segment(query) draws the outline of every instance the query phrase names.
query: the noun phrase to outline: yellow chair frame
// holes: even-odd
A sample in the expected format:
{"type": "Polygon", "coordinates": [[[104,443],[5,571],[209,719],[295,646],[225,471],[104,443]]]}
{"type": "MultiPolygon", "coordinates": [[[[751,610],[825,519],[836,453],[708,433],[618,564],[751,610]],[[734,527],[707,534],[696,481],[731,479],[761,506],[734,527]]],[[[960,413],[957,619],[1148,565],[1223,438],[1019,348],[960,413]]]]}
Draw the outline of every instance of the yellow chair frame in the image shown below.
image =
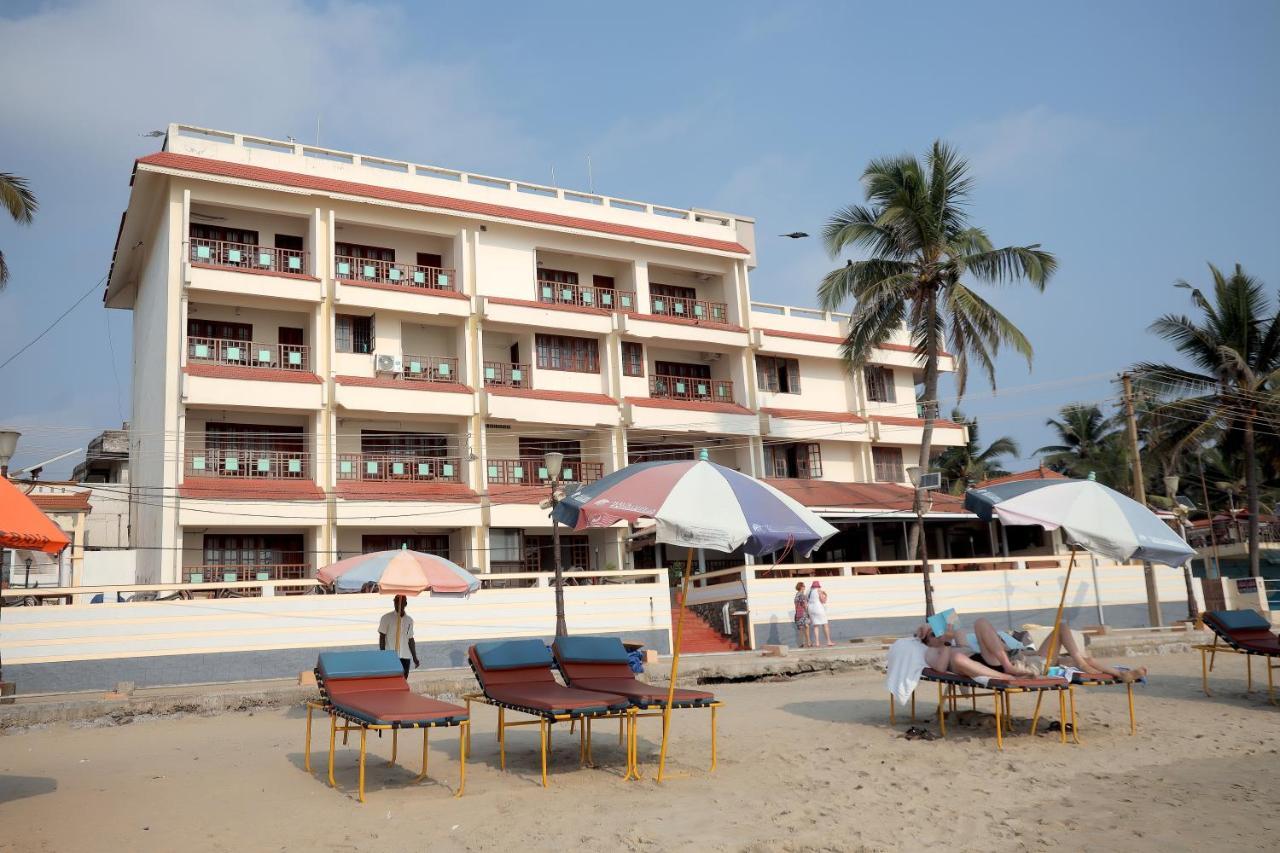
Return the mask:
{"type": "Polygon", "coordinates": [[[1244,655],[1246,659],[1247,693],[1253,692],[1252,657],[1264,657],[1267,673],[1267,689],[1268,701],[1273,705],[1279,705],[1275,693],[1274,672],[1280,669],[1280,658],[1244,649],[1238,649],[1226,644],[1218,644],[1221,638],[1215,634],[1213,643],[1192,646],[1202,655],[1202,688],[1206,696],[1213,697],[1208,684],[1208,674],[1213,671],[1216,654],[1220,652],[1225,653],[1244,655]]]}

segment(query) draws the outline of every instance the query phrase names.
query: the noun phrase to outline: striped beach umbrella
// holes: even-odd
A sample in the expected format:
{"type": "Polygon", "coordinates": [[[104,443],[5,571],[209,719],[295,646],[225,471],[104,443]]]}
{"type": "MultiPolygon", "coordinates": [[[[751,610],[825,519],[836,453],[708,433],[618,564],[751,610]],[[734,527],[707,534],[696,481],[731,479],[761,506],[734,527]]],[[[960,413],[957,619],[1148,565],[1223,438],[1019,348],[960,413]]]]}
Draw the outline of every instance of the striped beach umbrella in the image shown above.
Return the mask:
{"type": "Polygon", "coordinates": [[[335,584],[337,590],[345,592],[359,591],[372,582],[382,594],[416,596],[425,591],[437,594],[465,595],[480,589],[480,582],[474,575],[444,557],[403,548],[399,550],[387,550],[345,558],[317,571],[317,578],[323,582],[335,584]]]}

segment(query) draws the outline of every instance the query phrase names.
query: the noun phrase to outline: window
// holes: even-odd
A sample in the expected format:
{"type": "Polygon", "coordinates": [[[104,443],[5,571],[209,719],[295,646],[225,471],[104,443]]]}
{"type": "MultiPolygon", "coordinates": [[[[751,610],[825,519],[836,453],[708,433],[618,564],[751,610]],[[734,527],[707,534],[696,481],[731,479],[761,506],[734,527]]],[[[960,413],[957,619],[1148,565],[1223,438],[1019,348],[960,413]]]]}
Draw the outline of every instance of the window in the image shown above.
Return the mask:
{"type": "Polygon", "coordinates": [[[243,535],[226,535],[206,534],[203,539],[203,559],[206,566],[265,566],[294,565],[304,563],[303,537],[299,534],[243,535]]]}
{"type": "Polygon", "coordinates": [[[527,437],[519,437],[519,456],[523,459],[541,459],[547,452],[561,452],[567,459],[577,459],[581,457],[581,443],[577,440],[544,439],[527,437]]]}
{"type": "Polygon", "coordinates": [[[258,231],[229,228],[218,226],[191,223],[189,231],[189,236],[194,239],[200,240],[219,241],[237,244],[257,246],[258,242],[258,231]]]}
{"type": "MultiPolygon", "coordinates": [[[[522,567],[524,571],[554,571],[554,544],[551,536],[539,535],[525,535],[523,544],[524,558],[522,567]]],[[[591,569],[589,538],[583,535],[561,534],[561,564],[564,569],[591,569]]]]}
{"type": "Polygon", "coordinates": [[[274,238],[275,242],[275,248],[280,249],[301,252],[303,249],[303,238],[299,236],[280,234],[276,234],[274,238]]]}
{"type": "Polygon", "coordinates": [[[538,334],[535,339],[536,348],[537,368],[544,369],[591,373],[600,373],[599,360],[598,341],[594,339],[538,334]]]}
{"type": "Polygon", "coordinates": [[[373,318],[349,315],[337,315],[335,319],[335,348],[336,352],[368,354],[373,351],[373,318]]]}
{"type": "Polygon", "coordinates": [[[656,361],[654,371],[655,375],[669,376],[694,379],[711,379],[710,365],[703,364],[683,363],[660,361],[656,361]]]}
{"type": "Polygon", "coordinates": [[[864,380],[866,387],[868,401],[891,403],[896,402],[894,383],[894,372],[890,369],[877,366],[866,366],[864,370],[864,380]]]}
{"type": "Polygon", "coordinates": [[[621,345],[622,367],[623,376],[641,377],[645,376],[644,365],[643,345],[639,342],[623,341],[621,345]]]}
{"type": "Polygon", "coordinates": [[[695,460],[694,448],[690,445],[638,444],[629,444],[628,451],[628,464],[636,464],[644,462],[662,461],[695,460]]]}
{"type": "Polygon", "coordinates": [[[188,318],[187,333],[189,337],[220,339],[239,341],[250,341],[252,337],[252,324],[193,319],[188,318]]]}
{"type": "Polygon", "coordinates": [[[688,287],[670,285],[655,283],[651,283],[649,288],[651,297],[666,297],[680,299],[695,300],[697,297],[696,289],[688,287]]]}
{"type": "Polygon", "coordinates": [[[438,269],[442,268],[443,264],[442,255],[433,253],[418,252],[416,255],[416,262],[418,266],[438,269]]]}
{"type": "Polygon", "coordinates": [[[450,538],[448,534],[407,535],[383,534],[367,534],[362,536],[361,553],[366,554],[381,551],[407,549],[424,553],[434,554],[448,558],[450,553],[450,538]]]}
{"type": "Polygon", "coordinates": [[[769,466],[773,477],[797,479],[820,479],[822,475],[820,446],[816,443],[793,443],[795,444],[772,445],[767,448],[768,455],[770,462],[769,466]]]}
{"type": "Polygon", "coordinates": [[[579,280],[577,272],[542,268],[538,268],[537,277],[540,281],[545,281],[566,284],[577,285],[579,280]]]}
{"type": "Polygon", "coordinates": [[[874,471],[874,479],[878,482],[902,482],[905,478],[901,448],[879,447],[873,447],[872,452],[874,471]]]}
{"type": "Polygon", "coordinates": [[[335,242],[335,255],[341,256],[392,262],[395,260],[395,250],[390,248],[370,246],[340,242],[335,242]]]}
{"type": "Polygon", "coordinates": [[[756,356],[758,390],[776,393],[800,394],[799,364],[797,359],[766,356],[756,356]]]}
{"type": "Polygon", "coordinates": [[[490,561],[492,566],[500,571],[513,569],[518,570],[523,566],[523,552],[522,531],[518,529],[491,528],[489,532],[489,539],[490,561]]]}
{"type": "Polygon", "coordinates": [[[205,423],[205,442],[208,449],[236,450],[247,454],[268,451],[276,451],[288,453],[301,453],[304,448],[303,427],[261,425],[215,421],[205,423]]]}
{"type": "Polygon", "coordinates": [[[370,430],[361,430],[361,452],[365,454],[439,458],[447,455],[448,439],[447,435],[370,430]]]}

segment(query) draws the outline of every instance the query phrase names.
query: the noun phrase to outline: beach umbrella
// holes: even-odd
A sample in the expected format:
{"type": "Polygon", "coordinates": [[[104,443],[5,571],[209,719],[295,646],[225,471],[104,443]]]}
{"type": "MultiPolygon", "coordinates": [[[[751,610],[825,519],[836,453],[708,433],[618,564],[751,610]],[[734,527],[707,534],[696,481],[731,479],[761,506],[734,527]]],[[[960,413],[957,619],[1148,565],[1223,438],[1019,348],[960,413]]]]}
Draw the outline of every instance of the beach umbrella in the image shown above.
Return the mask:
{"type": "Polygon", "coordinates": [[[806,556],[838,530],[807,508],[768,484],[729,468],[709,462],[704,449],[699,460],[636,463],[579,489],[555,505],[554,519],[577,530],[608,527],[622,521],[654,520],[656,542],[688,548],[678,612],[668,700],[663,710],[663,734],[657,780],[662,781],[667,748],[671,706],[679,664],[681,637],[694,551],[706,548],[727,553],[741,547],[746,554],[764,556],[792,550],[806,556]]]}
{"type": "MultiPolygon", "coordinates": [[[[1068,479],[1019,481],[972,489],[965,493],[965,508],[987,522],[996,518],[1006,525],[1036,525],[1048,530],[1061,529],[1067,541],[1091,552],[1123,563],[1134,559],[1181,567],[1197,553],[1149,509],[1124,495],[1095,481],[1068,479]]],[[[1054,641],[1058,633],[1075,556],[1073,548],[1051,636],[1051,658],[1057,656],[1054,641]]]]}

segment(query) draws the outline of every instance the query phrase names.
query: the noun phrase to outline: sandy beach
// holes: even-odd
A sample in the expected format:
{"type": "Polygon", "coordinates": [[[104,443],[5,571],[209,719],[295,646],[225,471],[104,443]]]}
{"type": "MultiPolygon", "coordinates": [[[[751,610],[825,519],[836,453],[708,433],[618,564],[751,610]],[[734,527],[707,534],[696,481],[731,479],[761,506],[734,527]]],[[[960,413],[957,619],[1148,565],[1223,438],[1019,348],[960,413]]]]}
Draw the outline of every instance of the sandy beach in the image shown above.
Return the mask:
{"type": "MultiPolygon", "coordinates": [[[[336,791],[322,781],[324,737],[313,742],[313,776],[303,770],[304,710],[295,707],[219,716],[181,715],[41,726],[0,736],[0,849],[17,851],[538,850],[912,850],[935,846],[950,850],[1184,850],[1208,843],[1228,850],[1272,850],[1280,830],[1280,712],[1257,693],[1245,697],[1242,661],[1225,660],[1214,700],[1200,694],[1198,655],[1144,657],[1154,681],[1138,691],[1139,733],[1130,737],[1122,690],[1095,690],[1080,695],[1081,745],[1062,746],[1056,734],[1013,735],[999,754],[990,728],[952,726],[945,741],[905,740],[906,715],[891,729],[881,674],[873,671],[717,686],[722,699],[719,770],[707,776],[706,713],[685,713],[675,723],[674,777],[664,784],[622,781],[621,755],[607,725],[597,731],[596,769],[577,767],[577,739],[559,726],[550,789],[538,786],[535,727],[510,734],[507,773],[499,771],[493,709],[478,708],[465,797],[451,798],[457,770],[457,739],[451,732],[432,737],[432,780],[408,787],[419,753],[416,736],[407,736],[400,753],[410,766],[385,767],[390,739],[372,740],[366,805],[355,801],[355,749],[339,750],[336,791]]],[[[657,749],[657,720],[643,727],[642,756],[651,772],[657,749]]],[[[1016,697],[1015,715],[1029,716],[1033,699],[1016,697]]]]}

